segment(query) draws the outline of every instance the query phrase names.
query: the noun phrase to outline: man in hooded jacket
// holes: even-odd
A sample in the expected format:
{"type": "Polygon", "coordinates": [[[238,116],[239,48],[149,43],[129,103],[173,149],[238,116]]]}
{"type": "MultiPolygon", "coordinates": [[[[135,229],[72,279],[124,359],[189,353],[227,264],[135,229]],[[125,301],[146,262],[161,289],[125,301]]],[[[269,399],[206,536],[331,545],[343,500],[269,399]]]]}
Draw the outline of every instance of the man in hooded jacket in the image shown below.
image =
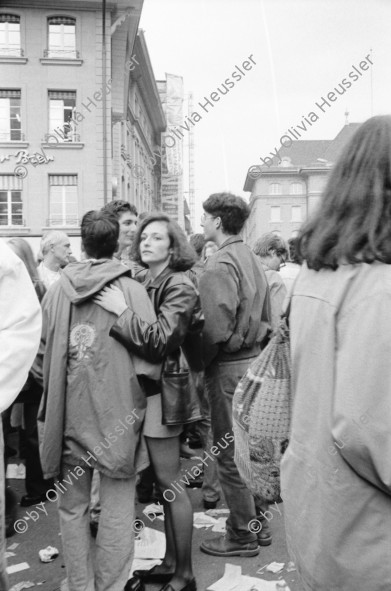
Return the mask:
{"type": "Polygon", "coordinates": [[[91,211],[84,215],[81,226],[82,245],[87,257],[83,262],[70,264],[64,270],[60,279],[48,292],[43,301],[43,330],[40,350],[34,371],[37,376],[43,376],[44,393],[38,417],[41,443],[40,448],[43,471],[46,478],[55,477],[59,481],[47,494],[48,501],[58,500],[61,532],[70,591],[124,591],[133,558],[135,474],[149,464],[141,430],[146,404],[142,381],[160,378],[160,364],[152,364],[131,354],[108,333],[117,318],[94,303],[92,299],[105,285],[113,284],[121,289],[132,308],[137,307],[144,319],[152,324],[156,319],[152,305],[144,288],[130,277],[130,270],[112,257],[117,246],[119,230],[118,220],[110,213],[91,211]],[[100,477],[101,517],[96,543],[95,569],[92,560],[88,510],[93,469],[98,470],[100,477]]]}

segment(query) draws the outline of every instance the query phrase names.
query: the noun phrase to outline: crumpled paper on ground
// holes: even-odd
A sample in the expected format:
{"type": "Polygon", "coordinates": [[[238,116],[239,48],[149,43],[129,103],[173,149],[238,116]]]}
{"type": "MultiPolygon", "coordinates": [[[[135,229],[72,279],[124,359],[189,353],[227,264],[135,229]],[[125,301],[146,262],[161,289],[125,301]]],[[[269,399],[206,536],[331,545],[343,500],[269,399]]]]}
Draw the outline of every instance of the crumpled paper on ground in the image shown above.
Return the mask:
{"type": "MultiPolygon", "coordinates": [[[[268,581],[254,577],[242,575],[241,566],[226,563],[223,577],[208,587],[206,591],[277,591],[278,589],[276,581],[268,581]]],[[[282,583],[282,581],[278,581],[278,583],[282,583]]]]}
{"type": "Polygon", "coordinates": [[[29,564],[27,562],[24,562],[14,565],[7,566],[6,570],[7,574],[11,574],[19,572],[30,568],[29,564]]]}
{"type": "Polygon", "coordinates": [[[283,570],[285,563],[272,562],[266,567],[266,571],[270,572],[274,574],[281,572],[283,570]]]}
{"type": "Polygon", "coordinates": [[[217,524],[217,520],[204,512],[195,512],[194,515],[193,520],[193,524],[195,528],[209,527],[213,526],[217,524]]]}
{"type": "Polygon", "coordinates": [[[164,515],[164,509],[162,505],[157,503],[153,503],[148,505],[144,508],[143,513],[146,515],[151,514],[160,515],[164,515]]]}
{"type": "Polygon", "coordinates": [[[156,518],[162,521],[164,521],[164,510],[163,506],[157,503],[154,503],[149,505],[144,508],[143,513],[147,516],[150,521],[154,521],[156,518]],[[153,518],[150,517],[153,516],[153,518]]]}
{"type": "Polygon", "coordinates": [[[59,551],[57,548],[50,546],[47,547],[38,551],[40,561],[46,563],[51,562],[56,558],[59,556],[59,551]]]}
{"type": "Polygon", "coordinates": [[[141,532],[138,539],[135,542],[135,552],[134,557],[140,559],[160,559],[164,558],[166,546],[165,534],[157,530],[146,527],[141,532]]]}
{"type": "Polygon", "coordinates": [[[210,509],[205,512],[205,514],[215,518],[223,517],[221,516],[226,515],[228,516],[230,512],[228,508],[221,508],[217,509],[210,509]]]}
{"type": "Polygon", "coordinates": [[[24,464],[9,464],[7,467],[6,474],[6,478],[9,479],[25,479],[26,475],[26,471],[25,466],[24,464]]]}
{"type": "Polygon", "coordinates": [[[226,522],[228,517],[219,517],[217,520],[216,524],[213,527],[211,531],[213,532],[222,533],[226,533],[226,522]]]}
{"type": "Polygon", "coordinates": [[[14,585],[13,585],[9,591],[21,591],[22,589],[29,588],[35,586],[35,583],[31,581],[22,581],[18,583],[14,585]]]}

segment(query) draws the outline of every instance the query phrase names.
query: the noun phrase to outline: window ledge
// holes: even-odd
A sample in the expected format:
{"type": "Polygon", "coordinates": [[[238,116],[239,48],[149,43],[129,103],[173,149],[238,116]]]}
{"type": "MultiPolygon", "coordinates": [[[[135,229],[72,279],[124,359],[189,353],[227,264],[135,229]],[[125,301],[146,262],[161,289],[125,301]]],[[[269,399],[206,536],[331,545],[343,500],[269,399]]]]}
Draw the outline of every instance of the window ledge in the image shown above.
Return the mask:
{"type": "Polygon", "coordinates": [[[27,234],[31,233],[31,229],[30,227],[22,226],[0,226],[0,235],[3,236],[14,236],[22,234],[27,234]]]}
{"type": "Polygon", "coordinates": [[[28,142],[16,140],[14,141],[0,141],[0,148],[26,148],[30,146],[29,142],[28,142]]]}
{"type": "Polygon", "coordinates": [[[83,60],[81,59],[63,58],[40,58],[40,61],[42,65],[57,65],[76,66],[80,66],[83,64],[83,60]]]}
{"type": "Polygon", "coordinates": [[[10,56],[0,55],[0,63],[20,64],[25,64],[28,62],[28,58],[17,56],[10,56]]]}
{"type": "Polygon", "coordinates": [[[59,141],[58,143],[52,142],[41,142],[41,146],[44,148],[49,149],[63,149],[61,148],[70,149],[80,149],[84,148],[85,144],[80,142],[61,142],[59,141]]]}
{"type": "Polygon", "coordinates": [[[66,233],[67,235],[72,236],[80,236],[80,225],[74,226],[76,225],[71,225],[71,226],[64,224],[65,225],[55,224],[57,225],[47,226],[43,226],[42,229],[43,232],[57,230],[57,229],[66,233]]]}

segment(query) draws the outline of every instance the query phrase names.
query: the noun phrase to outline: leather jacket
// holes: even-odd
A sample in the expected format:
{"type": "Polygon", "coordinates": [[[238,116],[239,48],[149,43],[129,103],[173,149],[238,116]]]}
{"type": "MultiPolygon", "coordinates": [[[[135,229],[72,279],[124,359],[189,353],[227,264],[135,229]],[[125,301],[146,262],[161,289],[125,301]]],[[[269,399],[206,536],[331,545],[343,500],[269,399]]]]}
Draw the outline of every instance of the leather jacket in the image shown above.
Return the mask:
{"type": "Polygon", "coordinates": [[[197,372],[203,370],[202,353],[202,331],[204,323],[204,318],[201,307],[199,294],[193,282],[182,272],[176,272],[168,267],[159,276],[154,279],[147,273],[144,285],[153,304],[157,318],[156,322],[152,324],[144,321],[128,307],[119,318],[110,330],[110,335],[123,344],[129,351],[143,357],[152,362],[166,361],[168,357],[179,359],[181,347],[190,369],[197,372]]]}

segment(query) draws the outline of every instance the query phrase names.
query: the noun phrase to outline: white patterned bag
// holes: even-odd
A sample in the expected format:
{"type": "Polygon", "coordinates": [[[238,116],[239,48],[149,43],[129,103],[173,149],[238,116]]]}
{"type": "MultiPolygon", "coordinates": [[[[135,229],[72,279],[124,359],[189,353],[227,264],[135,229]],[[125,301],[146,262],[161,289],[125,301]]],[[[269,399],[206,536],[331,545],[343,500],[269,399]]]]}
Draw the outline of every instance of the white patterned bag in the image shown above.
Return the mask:
{"type": "Polygon", "coordinates": [[[235,440],[235,461],[242,479],[255,498],[261,501],[280,502],[280,462],[289,440],[291,412],[291,364],[288,319],[283,317],[279,326],[267,346],[252,363],[236,388],[233,400],[233,429],[235,440]]]}

